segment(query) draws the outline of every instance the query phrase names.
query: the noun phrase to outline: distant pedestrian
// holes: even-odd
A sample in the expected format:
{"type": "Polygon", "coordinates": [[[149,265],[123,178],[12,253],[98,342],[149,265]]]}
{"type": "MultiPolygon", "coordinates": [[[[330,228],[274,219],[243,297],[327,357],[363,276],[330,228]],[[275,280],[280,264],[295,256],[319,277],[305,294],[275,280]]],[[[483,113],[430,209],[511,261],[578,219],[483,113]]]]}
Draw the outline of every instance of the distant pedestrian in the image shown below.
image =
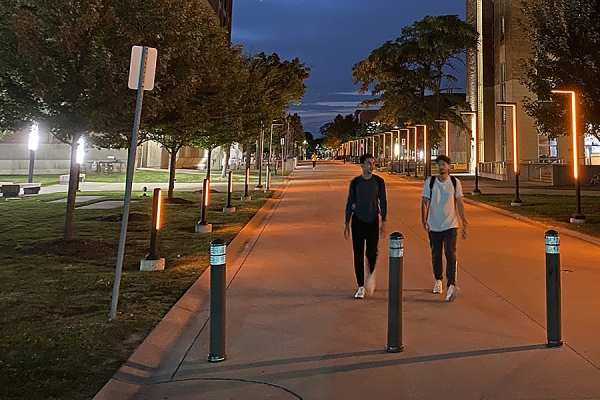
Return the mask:
{"type": "Polygon", "coordinates": [[[464,240],[467,235],[467,223],[464,212],[463,194],[461,181],[449,175],[450,163],[450,158],[444,155],[440,155],[435,159],[440,174],[428,178],[425,182],[422,194],[421,214],[423,227],[428,232],[430,244],[433,270],[435,281],[433,293],[443,293],[443,277],[442,250],[445,254],[446,262],[447,292],[446,301],[453,301],[459,293],[456,284],[456,248],[459,224],[457,216],[457,210],[462,222],[461,236],[464,240]]]}
{"type": "Polygon", "coordinates": [[[353,179],[350,183],[345,213],[345,220],[344,237],[348,239],[351,230],[355,272],[358,288],[354,298],[363,299],[365,295],[371,296],[375,289],[375,267],[378,249],[378,236],[385,234],[385,224],[387,212],[387,205],[385,183],[383,178],[373,174],[374,165],[374,157],[370,154],[365,154],[360,157],[360,165],[362,169],[362,174],[353,179]],[[365,284],[365,271],[364,260],[366,254],[369,267],[365,284]],[[379,220],[381,214],[381,225],[379,220]]]}
{"type": "Polygon", "coordinates": [[[311,158],[312,160],[313,169],[317,168],[316,167],[317,161],[317,155],[314,153],[313,153],[311,158]]]}

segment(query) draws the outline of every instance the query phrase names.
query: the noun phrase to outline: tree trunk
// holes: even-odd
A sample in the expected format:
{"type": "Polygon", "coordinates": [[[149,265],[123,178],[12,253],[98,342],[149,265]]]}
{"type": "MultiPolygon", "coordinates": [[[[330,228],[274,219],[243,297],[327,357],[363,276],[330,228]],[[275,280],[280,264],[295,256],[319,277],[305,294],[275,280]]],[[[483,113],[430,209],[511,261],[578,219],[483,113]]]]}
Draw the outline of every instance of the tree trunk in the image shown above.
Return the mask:
{"type": "Polygon", "coordinates": [[[261,160],[261,158],[260,154],[262,149],[260,148],[262,147],[259,142],[261,141],[259,140],[256,141],[255,162],[255,169],[259,169],[259,164],[261,160]]]}
{"type": "Polygon", "coordinates": [[[63,233],[63,240],[68,241],[73,239],[74,233],[74,217],[76,201],[76,192],[77,194],[80,167],[76,161],[78,141],[82,134],[73,135],[71,146],[70,173],[69,182],[65,223],[63,233]]]}
{"type": "Polygon", "coordinates": [[[212,157],[212,148],[209,148],[208,151],[207,162],[206,179],[208,179],[210,182],[211,165],[212,157]]]}
{"type": "Polygon", "coordinates": [[[176,165],[178,149],[174,148],[173,148],[169,150],[170,154],[170,158],[169,175],[168,198],[169,199],[173,199],[174,197],[174,187],[175,181],[176,165]]]}
{"type": "Polygon", "coordinates": [[[225,145],[224,154],[224,162],[222,168],[222,173],[221,177],[224,178],[226,177],[230,156],[230,154],[231,144],[227,144],[225,145]]]}

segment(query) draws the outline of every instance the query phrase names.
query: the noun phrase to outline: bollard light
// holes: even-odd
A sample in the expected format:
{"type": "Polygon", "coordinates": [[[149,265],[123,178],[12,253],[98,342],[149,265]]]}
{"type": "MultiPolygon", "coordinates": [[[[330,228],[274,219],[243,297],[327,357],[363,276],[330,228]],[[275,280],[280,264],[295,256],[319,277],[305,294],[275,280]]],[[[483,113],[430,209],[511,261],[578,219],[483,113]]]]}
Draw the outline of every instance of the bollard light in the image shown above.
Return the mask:
{"type": "Polygon", "coordinates": [[[226,346],[225,342],[226,334],[226,247],[225,242],[221,239],[215,239],[210,244],[210,328],[209,349],[208,362],[219,362],[226,360],[226,346]]]}
{"type": "Polygon", "coordinates": [[[549,230],[545,232],[546,256],[546,297],[547,319],[547,343],[548,347],[559,347],[563,345],[561,329],[561,299],[560,240],[559,234],[554,230],[549,230]]]}
{"type": "Polygon", "coordinates": [[[245,173],[245,187],[244,194],[241,198],[241,201],[249,201],[251,200],[251,196],[250,196],[248,191],[249,189],[249,178],[250,172],[249,163],[248,161],[247,166],[245,173]]]}
{"type": "Polygon", "coordinates": [[[201,219],[197,224],[195,228],[195,233],[207,233],[212,232],[212,224],[207,223],[206,218],[207,220],[207,209],[209,202],[209,180],[204,178],[203,185],[202,194],[201,215],[201,219]]]}
{"type": "Polygon", "coordinates": [[[389,262],[389,276],[388,299],[388,319],[387,342],[385,350],[388,352],[395,353],[403,351],[402,336],[402,309],[403,265],[403,245],[404,237],[400,232],[395,232],[390,235],[389,262]]]}
{"type": "Polygon", "coordinates": [[[28,183],[32,183],[33,181],[34,166],[35,158],[35,153],[38,147],[39,139],[39,128],[37,123],[33,123],[31,127],[28,144],[28,148],[30,151],[30,158],[28,179],[28,183]]]}
{"type": "Polygon", "coordinates": [[[141,260],[140,267],[140,271],[149,271],[164,270],[165,266],[165,259],[159,257],[157,249],[158,245],[158,233],[161,227],[162,211],[162,190],[159,188],[155,188],[153,194],[153,201],[152,220],[150,240],[150,246],[148,255],[143,259],[141,260]]]}
{"type": "Polygon", "coordinates": [[[228,188],[227,205],[223,208],[223,212],[227,213],[231,213],[236,211],[236,207],[232,206],[231,201],[231,197],[233,189],[233,171],[229,171],[228,182],[228,188]]]}

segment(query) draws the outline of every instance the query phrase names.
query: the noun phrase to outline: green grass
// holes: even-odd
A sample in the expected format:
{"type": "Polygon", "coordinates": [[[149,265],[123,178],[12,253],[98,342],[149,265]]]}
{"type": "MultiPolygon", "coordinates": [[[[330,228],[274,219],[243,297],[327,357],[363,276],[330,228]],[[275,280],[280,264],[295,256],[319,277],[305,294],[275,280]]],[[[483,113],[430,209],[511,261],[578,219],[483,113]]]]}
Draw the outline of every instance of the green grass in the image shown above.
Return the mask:
{"type": "Polygon", "coordinates": [[[582,212],[586,217],[586,223],[581,225],[569,223],[569,219],[576,209],[576,203],[574,194],[570,196],[556,195],[551,196],[547,195],[520,195],[523,205],[519,207],[511,206],[510,203],[514,199],[514,195],[491,195],[485,194],[478,196],[473,196],[467,193],[467,198],[515,213],[541,222],[591,235],[596,237],[600,237],[600,198],[592,196],[581,196],[581,206],[582,212]]]}
{"type": "MultiPolygon", "coordinates": [[[[167,170],[163,171],[147,170],[137,170],[134,175],[134,183],[159,183],[168,182],[169,174],[167,170]]],[[[126,173],[101,174],[89,173],[85,177],[85,182],[99,182],[116,183],[125,182],[126,178],[126,173]]],[[[203,171],[189,170],[191,171],[177,171],[175,176],[176,182],[183,183],[201,183],[207,174],[203,171]]],[[[59,184],[59,179],[60,175],[56,174],[50,175],[34,175],[34,182],[40,183],[44,186],[59,184]]],[[[0,175],[0,182],[26,183],[28,178],[28,175],[0,175]]],[[[227,182],[227,177],[221,178],[221,171],[211,171],[211,182],[227,182]]],[[[244,182],[245,176],[245,170],[234,170],[233,174],[235,182],[244,182]]],[[[277,175],[272,175],[272,181],[277,182],[283,180],[281,173],[281,169],[278,169],[277,175]]],[[[258,177],[258,170],[250,170],[250,181],[257,181],[258,177]]],[[[285,175],[288,176],[291,171],[286,171],[285,175]]],[[[262,172],[262,179],[264,179],[264,169],[262,172]]]]}
{"type": "MultiPolygon", "coordinates": [[[[212,194],[207,221],[213,224],[213,233],[204,235],[193,233],[200,211],[198,193],[177,193],[178,197],[190,200],[189,204],[165,205],[163,226],[159,238],[159,254],[166,258],[167,268],[160,272],[139,272],[139,262],[148,252],[150,222],[132,218],[129,224],[117,318],[112,322],[108,321],[119,233],[121,208],[110,210],[76,210],[76,237],[88,241],[82,245],[73,244],[74,254],[33,253],[32,247],[61,236],[65,215],[65,203],[49,203],[65,194],[42,195],[0,202],[0,310],[0,399],[87,399],[92,397],[114,373],[161,318],[208,266],[209,242],[218,237],[228,242],[238,233],[266,200],[266,195],[261,192],[252,192],[252,202],[233,202],[238,209],[237,213],[221,213],[227,198],[225,194],[212,194]]],[[[131,213],[150,215],[153,199],[134,192],[131,213]]],[[[122,192],[85,193],[105,196],[102,200],[123,198],[122,192]]],[[[242,193],[234,193],[233,199],[239,199],[242,193]]]]}

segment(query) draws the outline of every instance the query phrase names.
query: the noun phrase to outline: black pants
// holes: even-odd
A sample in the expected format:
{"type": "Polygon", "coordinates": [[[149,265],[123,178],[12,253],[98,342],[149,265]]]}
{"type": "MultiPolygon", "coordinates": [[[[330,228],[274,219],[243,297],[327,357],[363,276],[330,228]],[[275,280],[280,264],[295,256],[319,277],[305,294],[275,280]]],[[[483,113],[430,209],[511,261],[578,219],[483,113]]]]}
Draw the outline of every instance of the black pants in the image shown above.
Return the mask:
{"type": "Polygon", "coordinates": [[[429,237],[431,250],[433,271],[436,280],[443,280],[442,250],[444,252],[446,259],[446,268],[447,286],[455,285],[456,273],[456,254],[457,236],[458,228],[452,228],[448,230],[439,232],[429,231],[429,237]]]}
{"type": "Polygon", "coordinates": [[[364,286],[364,262],[365,254],[369,265],[369,269],[371,273],[374,271],[377,256],[379,227],[379,217],[372,222],[366,223],[353,215],[351,225],[355,272],[358,286],[360,287],[364,286]],[[365,241],[366,243],[366,254],[365,251],[365,241]]]}
{"type": "Polygon", "coordinates": [[[316,161],[312,161],[313,167],[314,168],[316,168],[316,164],[317,162],[316,161]]]}

